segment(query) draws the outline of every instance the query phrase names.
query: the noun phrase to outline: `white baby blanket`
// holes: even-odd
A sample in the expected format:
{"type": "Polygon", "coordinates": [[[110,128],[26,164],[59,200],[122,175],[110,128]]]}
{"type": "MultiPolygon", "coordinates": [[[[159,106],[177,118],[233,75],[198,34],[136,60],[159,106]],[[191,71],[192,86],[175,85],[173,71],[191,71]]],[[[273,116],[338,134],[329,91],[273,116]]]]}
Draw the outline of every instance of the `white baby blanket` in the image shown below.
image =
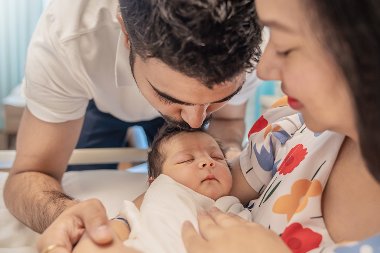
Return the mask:
{"type": "Polygon", "coordinates": [[[192,190],[178,183],[166,175],[160,175],[150,186],[145,194],[144,200],[139,211],[133,203],[129,201],[124,201],[124,208],[121,213],[130,222],[131,232],[129,239],[125,241],[125,245],[133,247],[143,252],[156,253],[177,253],[186,252],[181,237],[181,230],[183,222],[187,220],[191,222],[198,231],[197,220],[197,212],[200,210],[207,210],[214,206],[225,212],[231,212],[236,214],[247,220],[251,220],[251,213],[241,205],[238,199],[232,196],[226,196],[215,201],[192,190]]]}

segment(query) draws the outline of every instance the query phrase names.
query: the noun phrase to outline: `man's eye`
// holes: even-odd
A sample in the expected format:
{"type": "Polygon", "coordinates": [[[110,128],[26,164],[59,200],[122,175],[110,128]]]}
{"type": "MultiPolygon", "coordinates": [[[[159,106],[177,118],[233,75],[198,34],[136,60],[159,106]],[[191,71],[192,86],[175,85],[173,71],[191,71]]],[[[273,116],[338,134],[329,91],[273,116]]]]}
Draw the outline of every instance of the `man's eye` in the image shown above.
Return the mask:
{"type": "Polygon", "coordinates": [[[166,104],[173,104],[173,102],[164,97],[163,97],[159,95],[157,95],[160,101],[166,104]]]}

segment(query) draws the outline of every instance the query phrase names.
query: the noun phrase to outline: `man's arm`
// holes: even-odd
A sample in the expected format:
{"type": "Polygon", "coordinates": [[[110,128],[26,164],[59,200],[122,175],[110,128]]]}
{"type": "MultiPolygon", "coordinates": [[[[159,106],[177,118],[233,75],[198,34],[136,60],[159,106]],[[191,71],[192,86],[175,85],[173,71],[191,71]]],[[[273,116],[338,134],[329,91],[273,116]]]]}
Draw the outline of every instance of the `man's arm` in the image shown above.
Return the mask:
{"type": "Polygon", "coordinates": [[[225,148],[226,146],[228,158],[231,158],[230,151],[241,151],[241,146],[245,131],[245,122],[244,122],[246,110],[246,103],[239,105],[231,105],[227,104],[219,110],[213,113],[213,117],[210,123],[209,129],[208,131],[215,137],[222,141],[225,148]]]}
{"type": "Polygon", "coordinates": [[[63,212],[66,208],[77,203],[63,193],[60,182],[65,171],[69,159],[78,139],[83,120],[82,119],[61,123],[49,123],[39,120],[26,109],[23,114],[18,133],[16,146],[17,150],[16,158],[5,186],[4,193],[5,204],[12,214],[29,227],[38,232],[43,232],[50,223],[63,212]]]}

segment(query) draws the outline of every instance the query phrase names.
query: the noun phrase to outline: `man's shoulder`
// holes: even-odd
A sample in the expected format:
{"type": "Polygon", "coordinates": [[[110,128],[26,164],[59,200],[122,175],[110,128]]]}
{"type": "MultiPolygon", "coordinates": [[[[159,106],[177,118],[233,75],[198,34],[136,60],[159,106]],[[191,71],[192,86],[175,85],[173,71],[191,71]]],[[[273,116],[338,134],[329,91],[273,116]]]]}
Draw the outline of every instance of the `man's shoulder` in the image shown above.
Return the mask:
{"type": "Polygon", "coordinates": [[[45,19],[50,25],[51,31],[55,33],[59,40],[64,41],[72,39],[82,35],[96,31],[108,27],[112,29],[115,28],[120,28],[116,16],[118,4],[118,0],[64,0],[66,1],[59,0],[52,0],[45,12],[45,19]]]}

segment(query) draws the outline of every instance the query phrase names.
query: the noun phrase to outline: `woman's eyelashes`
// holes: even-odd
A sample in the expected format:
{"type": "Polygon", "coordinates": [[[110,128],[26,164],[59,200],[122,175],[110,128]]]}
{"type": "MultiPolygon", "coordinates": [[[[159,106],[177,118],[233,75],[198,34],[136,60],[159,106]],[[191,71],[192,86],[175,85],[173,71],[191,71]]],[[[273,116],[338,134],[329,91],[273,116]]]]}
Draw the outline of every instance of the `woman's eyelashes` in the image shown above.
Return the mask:
{"type": "Polygon", "coordinates": [[[276,54],[281,57],[284,57],[289,56],[290,53],[293,52],[293,49],[287,49],[289,50],[284,50],[276,51],[276,54]]]}

